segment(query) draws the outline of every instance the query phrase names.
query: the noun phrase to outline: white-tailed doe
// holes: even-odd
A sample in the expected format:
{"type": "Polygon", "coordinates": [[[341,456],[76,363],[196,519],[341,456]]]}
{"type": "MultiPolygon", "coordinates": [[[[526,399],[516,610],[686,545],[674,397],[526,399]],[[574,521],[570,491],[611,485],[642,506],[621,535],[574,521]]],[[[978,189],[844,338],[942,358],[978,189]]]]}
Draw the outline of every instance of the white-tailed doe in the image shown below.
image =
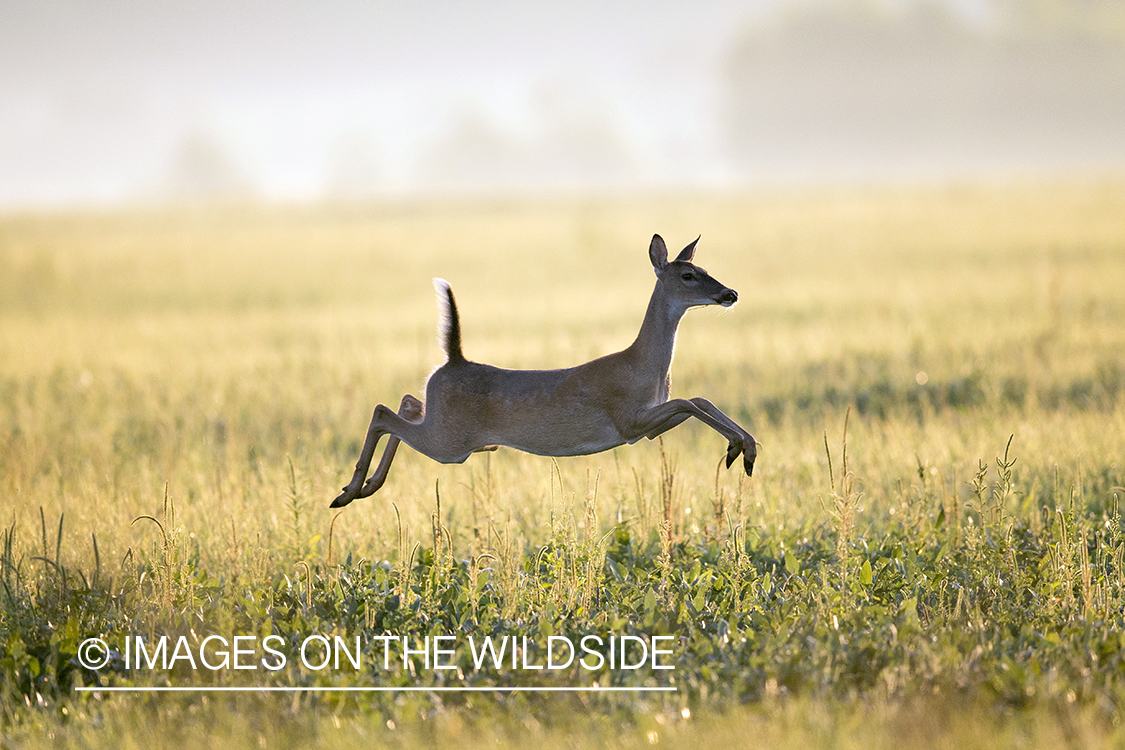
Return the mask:
{"type": "Polygon", "coordinates": [[[446,281],[434,280],[443,314],[440,335],[447,359],[427,380],[425,405],[410,394],[403,397],[397,414],[381,403],[375,409],[353,477],[330,507],[341,507],[377,491],[384,483],[400,441],[440,463],[463,463],[472,453],[507,446],[546,457],[591,454],[645,438],[652,439],[693,416],[713,428],[729,441],[726,457],[727,468],[742,454],[746,474],[751,475],[757,451],[755,439],[706,399],[670,399],[670,370],[678,324],[688,308],[706,305],[732,306],[739,296],[692,263],[698,238],[669,263],[664,239],[654,234],[648,253],[658,279],[637,338],[628,348],[572,368],[549,370],[508,370],[466,360],[462,353],[459,317],[452,292],[446,281]],[[373,475],[364,481],[381,436],[390,435],[383,457],[373,475]]]}

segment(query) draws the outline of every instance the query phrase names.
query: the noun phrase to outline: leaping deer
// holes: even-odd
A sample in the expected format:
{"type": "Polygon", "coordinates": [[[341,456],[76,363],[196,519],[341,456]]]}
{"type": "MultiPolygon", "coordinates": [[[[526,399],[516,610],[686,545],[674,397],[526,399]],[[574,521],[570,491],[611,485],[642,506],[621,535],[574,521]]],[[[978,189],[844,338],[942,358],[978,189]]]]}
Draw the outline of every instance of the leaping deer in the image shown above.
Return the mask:
{"type": "Polygon", "coordinates": [[[397,414],[383,404],[376,406],[353,477],[330,507],[343,507],[356,498],[371,496],[383,485],[400,441],[440,463],[462,463],[474,452],[492,450],[502,445],[543,456],[568,456],[592,454],[645,438],[652,439],[694,416],[729,440],[726,459],[728,469],[741,453],[746,474],[751,476],[758,448],[753,437],[705,398],[669,399],[671,366],[678,324],[688,308],[706,305],[732,306],[738,295],[692,263],[698,238],[669,263],[665,241],[654,234],[648,253],[658,279],[637,338],[628,348],[575,367],[551,370],[509,370],[469,361],[463,356],[458,312],[449,283],[434,279],[442,314],[439,338],[448,360],[431,374],[426,385],[426,405],[411,395],[404,395],[397,414]],[[364,481],[381,436],[390,435],[383,457],[373,475],[364,481]]]}

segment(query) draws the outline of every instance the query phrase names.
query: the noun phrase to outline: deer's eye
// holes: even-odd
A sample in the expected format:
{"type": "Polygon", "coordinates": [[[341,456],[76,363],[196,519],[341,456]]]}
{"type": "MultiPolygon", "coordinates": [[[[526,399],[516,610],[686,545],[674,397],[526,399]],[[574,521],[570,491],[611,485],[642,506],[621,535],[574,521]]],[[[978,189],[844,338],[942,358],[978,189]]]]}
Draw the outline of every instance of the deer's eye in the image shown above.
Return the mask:
{"type": "Polygon", "coordinates": [[[681,275],[682,280],[686,281],[690,281],[694,280],[694,275],[690,272],[686,272],[681,275]]]}

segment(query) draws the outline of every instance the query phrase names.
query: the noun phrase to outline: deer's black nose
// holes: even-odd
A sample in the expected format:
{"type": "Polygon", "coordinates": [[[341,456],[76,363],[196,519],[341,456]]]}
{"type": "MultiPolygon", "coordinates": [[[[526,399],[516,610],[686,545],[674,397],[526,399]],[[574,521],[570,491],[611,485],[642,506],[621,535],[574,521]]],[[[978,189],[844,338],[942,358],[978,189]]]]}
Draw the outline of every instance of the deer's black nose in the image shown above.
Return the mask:
{"type": "Polygon", "coordinates": [[[737,302],[738,298],[738,295],[736,291],[732,289],[726,289],[719,295],[719,303],[724,306],[730,306],[737,302]]]}

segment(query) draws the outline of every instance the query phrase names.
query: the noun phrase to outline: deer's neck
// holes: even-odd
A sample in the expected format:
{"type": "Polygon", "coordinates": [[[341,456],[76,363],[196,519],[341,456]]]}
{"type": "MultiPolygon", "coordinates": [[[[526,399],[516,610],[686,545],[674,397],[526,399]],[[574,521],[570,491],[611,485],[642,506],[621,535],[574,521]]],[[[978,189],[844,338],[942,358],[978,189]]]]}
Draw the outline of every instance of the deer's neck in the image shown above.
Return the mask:
{"type": "Polygon", "coordinates": [[[630,347],[635,357],[641,362],[648,372],[662,377],[668,374],[673,356],[678,325],[687,308],[668,298],[658,281],[651,298],[637,338],[630,347]]]}

